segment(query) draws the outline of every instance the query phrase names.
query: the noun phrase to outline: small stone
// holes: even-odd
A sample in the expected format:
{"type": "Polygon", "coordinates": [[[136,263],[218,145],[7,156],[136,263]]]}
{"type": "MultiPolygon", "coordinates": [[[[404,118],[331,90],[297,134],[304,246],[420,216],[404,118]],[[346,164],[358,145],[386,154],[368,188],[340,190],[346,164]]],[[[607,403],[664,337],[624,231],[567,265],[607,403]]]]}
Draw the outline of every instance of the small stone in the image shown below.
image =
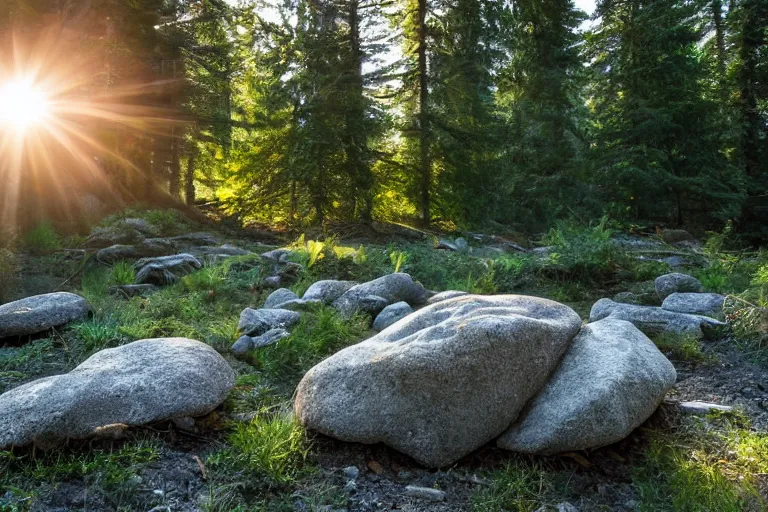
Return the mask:
{"type": "Polygon", "coordinates": [[[344,491],[350,493],[356,492],[357,488],[357,484],[356,484],[355,480],[350,480],[345,484],[344,489],[344,491]]]}
{"type": "Polygon", "coordinates": [[[556,506],[557,512],[578,512],[578,508],[575,507],[575,506],[568,502],[564,502],[557,505],[556,506]]]}
{"type": "Polygon", "coordinates": [[[262,282],[263,286],[270,288],[278,288],[282,285],[282,280],[280,276],[269,276],[271,277],[264,278],[262,282]]]}
{"type": "Polygon", "coordinates": [[[192,417],[184,416],[186,417],[182,417],[174,418],[172,421],[177,428],[184,431],[193,432],[196,430],[195,421],[192,417]]]}
{"type": "Polygon", "coordinates": [[[286,302],[298,299],[298,297],[295,293],[290,290],[286,288],[280,288],[271,293],[268,298],[267,298],[263,307],[270,309],[280,309],[280,305],[286,302]]]}
{"type": "Polygon", "coordinates": [[[244,334],[252,336],[257,336],[265,333],[270,330],[278,328],[289,328],[298,323],[300,319],[300,314],[296,312],[279,309],[261,309],[255,310],[247,307],[241,314],[239,323],[238,330],[244,334]]]}
{"type": "Polygon", "coordinates": [[[413,486],[407,486],[405,490],[405,495],[413,497],[433,501],[444,501],[446,496],[446,492],[436,489],[423,487],[413,486]]]}
{"type": "Polygon", "coordinates": [[[356,480],[360,473],[360,470],[355,466],[350,466],[343,469],[343,472],[345,476],[348,480],[356,480]]]}
{"type": "Polygon", "coordinates": [[[732,411],[732,407],[723,405],[698,401],[679,402],[678,407],[681,413],[699,415],[705,415],[713,411],[729,412],[732,411]]]}
{"type": "Polygon", "coordinates": [[[253,349],[253,338],[249,336],[245,335],[239,338],[232,346],[230,350],[237,357],[246,355],[249,351],[253,349]]]}

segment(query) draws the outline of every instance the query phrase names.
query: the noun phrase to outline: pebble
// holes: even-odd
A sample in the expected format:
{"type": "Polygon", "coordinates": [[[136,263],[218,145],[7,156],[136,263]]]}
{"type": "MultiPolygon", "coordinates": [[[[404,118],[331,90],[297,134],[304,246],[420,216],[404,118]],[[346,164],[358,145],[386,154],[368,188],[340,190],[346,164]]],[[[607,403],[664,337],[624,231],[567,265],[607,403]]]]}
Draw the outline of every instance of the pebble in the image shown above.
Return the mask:
{"type": "Polygon", "coordinates": [[[348,480],[356,480],[360,473],[360,470],[355,466],[350,466],[343,469],[343,472],[345,476],[348,480]]]}
{"type": "Polygon", "coordinates": [[[436,489],[423,487],[413,486],[407,486],[405,490],[405,494],[412,497],[434,501],[444,501],[446,496],[446,492],[436,489]]]}
{"type": "Polygon", "coordinates": [[[350,480],[345,484],[344,489],[344,491],[349,493],[356,492],[357,488],[357,484],[356,484],[355,480],[350,480]]]}

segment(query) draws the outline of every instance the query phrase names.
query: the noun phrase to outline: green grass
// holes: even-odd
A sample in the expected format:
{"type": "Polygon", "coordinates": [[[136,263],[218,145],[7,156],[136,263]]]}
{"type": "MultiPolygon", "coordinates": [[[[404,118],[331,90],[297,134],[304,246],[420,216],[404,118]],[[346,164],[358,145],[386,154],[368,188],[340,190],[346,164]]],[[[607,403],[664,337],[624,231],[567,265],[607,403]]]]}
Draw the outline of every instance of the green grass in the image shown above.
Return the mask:
{"type": "MultiPolygon", "coordinates": [[[[141,470],[159,457],[158,444],[150,439],[124,443],[116,449],[111,446],[96,447],[90,446],[82,451],[58,449],[43,453],[27,452],[0,451],[0,490],[10,492],[15,502],[22,504],[16,506],[16,510],[26,510],[27,506],[41,492],[54,488],[62,482],[74,479],[80,479],[84,481],[89,493],[99,493],[115,508],[126,505],[139,483],[138,476],[141,470]]],[[[14,510],[10,504],[7,508],[0,504],[0,510],[14,510]]]]}
{"type": "Polygon", "coordinates": [[[17,254],[9,249],[0,247],[0,304],[8,302],[16,298],[18,289],[20,285],[20,263],[17,254]]]}
{"type": "Polygon", "coordinates": [[[698,363],[712,361],[712,356],[705,354],[702,350],[702,342],[694,336],[690,335],[683,335],[668,333],[653,337],[653,341],[662,352],[669,354],[670,358],[674,360],[698,363]]]}
{"type": "Polygon", "coordinates": [[[23,237],[23,244],[25,249],[29,252],[35,255],[41,255],[50,254],[59,250],[62,248],[62,242],[59,235],[51,223],[47,222],[43,222],[28,232],[23,237]]]}
{"type": "Polygon", "coordinates": [[[299,324],[293,328],[291,335],[274,345],[257,349],[250,356],[255,367],[271,380],[289,385],[295,385],[304,373],[321,360],[343,348],[362,340],[368,332],[368,320],[361,318],[346,320],[340,317],[336,311],[328,307],[321,307],[311,313],[303,313],[299,324]]]}
{"type": "Polygon", "coordinates": [[[115,263],[111,270],[110,282],[116,285],[127,285],[135,283],[136,272],[131,262],[122,260],[115,263]]]}
{"type": "Polygon", "coordinates": [[[546,495],[552,491],[553,487],[552,476],[536,465],[527,465],[520,462],[508,462],[504,468],[493,472],[486,476],[491,483],[472,496],[472,512],[533,512],[540,509],[546,498],[546,495]]]}

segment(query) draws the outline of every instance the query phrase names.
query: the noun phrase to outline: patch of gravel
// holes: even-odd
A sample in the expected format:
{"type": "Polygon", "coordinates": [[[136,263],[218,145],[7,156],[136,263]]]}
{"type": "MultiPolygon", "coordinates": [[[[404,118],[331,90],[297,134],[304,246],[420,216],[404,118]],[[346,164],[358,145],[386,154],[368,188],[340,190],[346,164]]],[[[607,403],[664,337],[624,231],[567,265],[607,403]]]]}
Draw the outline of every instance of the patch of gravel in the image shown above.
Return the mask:
{"type": "Polygon", "coordinates": [[[751,419],[753,429],[759,431],[768,431],[768,370],[750,362],[748,356],[738,348],[731,337],[713,342],[703,342],[703,352],[714,358],[713,362],[700,363],[674,362],[679,376],[673,392],[669,396],[670,400],[691,401],[696,400],[734,407],[743,411],[751,419]]]}

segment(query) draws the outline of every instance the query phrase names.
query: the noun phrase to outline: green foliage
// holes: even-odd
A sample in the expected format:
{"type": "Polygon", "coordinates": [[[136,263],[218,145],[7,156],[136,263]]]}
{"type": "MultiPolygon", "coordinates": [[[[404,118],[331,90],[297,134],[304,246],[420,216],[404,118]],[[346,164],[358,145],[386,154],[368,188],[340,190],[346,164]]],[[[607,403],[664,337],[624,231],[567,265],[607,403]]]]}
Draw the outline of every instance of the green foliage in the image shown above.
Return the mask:
{"type": "Polygon", "coordinates": [[[673,360],[696,362],[706,362],[711,360],[712,358],[702,352],[701,345],[701,341],[694,336],[688,335],[666,333],[653,338],[654,342],[660,350],[670,355],[673,360]]]}
{"type": "Polygon", "coordinates": [[[552,278],[557,279],[574,279],[582,281],[595,283],[607,278],[612,278],[618,267],[627,263],[623,261],[625,255],[617,249],[611,240],[613,232],[608,226],[608,217],[603,217],[599,222],[593,225],[586,226],[575,223],[560,222],[546,234],[542,241],[546,245],[551,246],[551,251],[541,263],[541,271],[552,278]]]}
{"type": "Polygon", "coordinates": [[[253,364],[274,381],[295,384],[307,370],[324,358],[345,347],[361,340],[367,332],[368,319],[358,318],[348,320],[342,319],[334,309],[327,307],[321,307],[311,313],[304,313],[299,323],[292,331],[290,336],[273,345],[256,350],[252,355],[253,364]]]}
{"type": "Polygon", "coordinates": [[[402,268],[408,260],[408,254],[402,251],[392,251],[389,255],[392,264],[393,272],[396,273],[400,272],[402,268]]]}
{"type": "Polygon", "coordinates": [[[123,260],[114,263],[111,272],[111,282],[116,285],[127,285],[135,283],[136,272],[131,262],[123,260]]]}
{"type": "Polygon", "coordinates": [[[82,342],[86,354],[90,354],[117,344],[121,341],[122,337],[118,329],[110,322],[91,319],[71,326],[71,332],[82,342]]]}
{"type": "Polygon", "coordinates": [[[62,248],[61,238],[51,223],[47,222],[42,222],[23,236],[23,244],[26,250],[33,254],[38,255],[50,254],[59,250],[62,248]]]}
{"type": "Polygon", "coordinates": [[[139,485],[138,473],[158,457],[158,445],[152,441],[137,441],[125,443],[117,449],[109,449],[102,447],[93,447],[81,453],[62,449],[51,450],[41,455],[29,453],[18,455],[13,452],[0,452],[0,488],[12,490],[12,494],[29,497],[34,496],[40,486],[54,486],[71,479],[83,479],[92,493],[100,493],[114,507],[125,505],[127,496],[139,485]]]}
{"type": "Polygon", "coordinates": [[[503,469],[495,471],[488,475],[490,485],[483,488],[472,497],[472,511],[477,512],[504,512],[508,511],[525,512],[533,512],[540,509],[548,494],[553,489],[552,477],[537,465],[530,466],[517,462],[508,462],[503,469]]]}
{"type": "Polygon", "coordinates": [[[309,447],[309,443],[304,430],[291,415],[281,412],[262,410],[249,422],[235,424],[227,439],[229,446],[222,451],[212,454],[207,461],[213,471],[235,471],[248,477],[248,486],[270,488],[276,486],[283,486],[294,481],[305,468],[309,447]]]}

